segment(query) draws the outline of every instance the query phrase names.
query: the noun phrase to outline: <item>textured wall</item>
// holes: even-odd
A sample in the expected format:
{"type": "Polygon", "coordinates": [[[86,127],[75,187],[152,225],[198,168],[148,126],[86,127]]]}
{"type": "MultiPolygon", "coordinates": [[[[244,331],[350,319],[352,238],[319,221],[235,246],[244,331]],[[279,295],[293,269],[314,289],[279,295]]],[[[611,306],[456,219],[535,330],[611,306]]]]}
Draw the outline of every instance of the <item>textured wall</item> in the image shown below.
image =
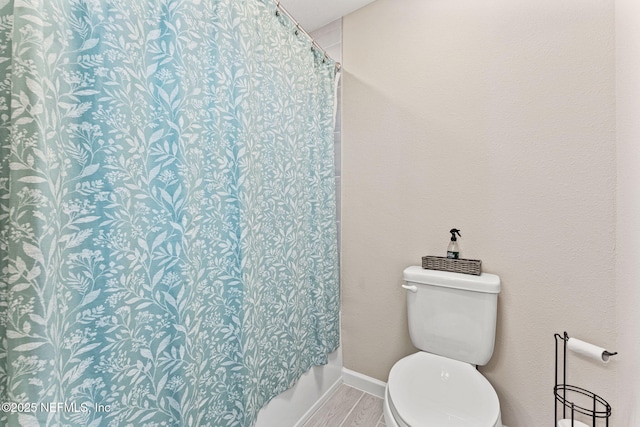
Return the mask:
{"type": "Polygon", "coordinates": [[[637,0],[616,0],[616,64],[618,189],[617,194],[617,274],[618,348],[619,352],[618,385],[620,400],[618,411],[620,415],[618,425],[623,426],[640,426],[640,368],[638,364],[640,356],[640,273],[638,266],[640,255],[640,78],[640,4],[637,0]]]}
{"type": "MultiPolygon", "coordinates": [[[[343,19],[342,267],[343,299],[343,350],[345,367],[384,380],[394,362],[413,351],[407,332],[404,292],[400,289],[402,268],[419,263],[423,254],[445,255],[450,227],[461,228],[463,257],[482,259],[484,270],[502,276],[496,349],[492,361],[480,370],[489,378],[500,396],[504,422],[511,427],[536,427],[550,423],[553,415],[553,333],[564,331],[606,347],[616,346],[615,279],[614,257],[616,168],[615,116],[614,2],[601,0],[379,0],[343,19]]],[[[574,357],[570,364],[570,381],[597,391],[615,404],[615,361],[604,368],[574,357]]]]}

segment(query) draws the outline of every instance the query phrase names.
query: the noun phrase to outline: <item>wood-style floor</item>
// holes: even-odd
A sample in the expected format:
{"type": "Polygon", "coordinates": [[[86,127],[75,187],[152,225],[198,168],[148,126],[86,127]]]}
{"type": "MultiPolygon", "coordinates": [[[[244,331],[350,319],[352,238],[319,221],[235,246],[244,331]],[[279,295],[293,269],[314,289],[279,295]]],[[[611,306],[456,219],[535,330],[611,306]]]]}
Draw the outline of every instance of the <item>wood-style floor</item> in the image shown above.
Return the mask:
{"type": "Polygon", "coordinates": [[[312,416],[302,427],[384,427],[385,425],[383,414],[383,399],[346,385],[342,384],[338,389],[312,416]]]}

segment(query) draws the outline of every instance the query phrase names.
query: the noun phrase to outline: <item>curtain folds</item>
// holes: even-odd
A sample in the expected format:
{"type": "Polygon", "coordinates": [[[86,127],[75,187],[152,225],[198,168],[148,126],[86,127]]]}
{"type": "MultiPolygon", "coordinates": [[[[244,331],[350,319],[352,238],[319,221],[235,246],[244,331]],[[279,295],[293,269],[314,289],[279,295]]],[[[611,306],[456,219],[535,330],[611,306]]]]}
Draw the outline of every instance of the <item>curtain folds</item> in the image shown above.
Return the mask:
{"type": "Polygon", "coordinates": [[[0,400],[16,405],[0,413],[2,425],[143,426],[251,426],[262,404],[291,386],[312,365],[323,364],[339,343],[339,297],[333,153],[335,63],[322,57],[285,17],[277,15],[272,0],[0,0],[0,400]]]}

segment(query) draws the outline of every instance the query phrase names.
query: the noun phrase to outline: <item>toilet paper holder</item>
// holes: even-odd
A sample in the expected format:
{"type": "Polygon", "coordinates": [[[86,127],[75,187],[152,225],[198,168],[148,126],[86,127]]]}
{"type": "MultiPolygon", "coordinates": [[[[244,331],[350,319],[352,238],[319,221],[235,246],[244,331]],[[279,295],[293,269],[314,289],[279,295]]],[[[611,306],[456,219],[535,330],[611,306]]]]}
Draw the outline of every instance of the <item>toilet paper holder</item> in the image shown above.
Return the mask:
{"type": "MultiPolygon", "coordinates": [[[[567,344],[570,338],[566,331],[561,335],[557,333],[554,334],[555,344],[555,383],[554,387],[555,405],[555,411],[554,426],[581,427],[583,426],[588,427],[582,422],[575,419],[577,414],[582,414],[591,419],[591,427],[597,427],[598,420],[604,420],[606,427],[608,427],[612,409],[608,402],[603,398],[592,392],[583,388],[567,384],[566,379],[567,355],[567,344]],[[563,344],[562,365],[562,382],[559,381],[559,343],[561,340],[563,344]],[[558,405],[562,403],[562,419],[558,421],[558,405]],[[580,399],[580,404],[576,403],[575,399],[580,399]],[[585,407],[587,406],[584,402],[588,402],[590,407],[585,407]],[[569,419],[566,415],[570,411],[569,419]]],[[[601,359],[606,363],[609,357],[617,354],[617,352],[612,352],[592,346],[601,350],[601,359]]]]}

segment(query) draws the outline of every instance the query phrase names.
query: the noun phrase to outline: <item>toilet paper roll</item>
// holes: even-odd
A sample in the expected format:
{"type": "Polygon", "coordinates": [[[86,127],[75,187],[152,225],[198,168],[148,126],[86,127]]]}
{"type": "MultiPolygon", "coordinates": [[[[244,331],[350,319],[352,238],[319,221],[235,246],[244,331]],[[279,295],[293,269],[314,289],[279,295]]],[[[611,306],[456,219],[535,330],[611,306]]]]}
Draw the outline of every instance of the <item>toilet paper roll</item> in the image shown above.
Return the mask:
{"type": "Polygon", "coordinates": [[[609,360],[609,354],[607,354],[605,349],[597,346],[575,338],[569,338],[567,344],[567,348],[575,353],[580,354],[588,358],[599,361],[606,364],[609,360]]]}

